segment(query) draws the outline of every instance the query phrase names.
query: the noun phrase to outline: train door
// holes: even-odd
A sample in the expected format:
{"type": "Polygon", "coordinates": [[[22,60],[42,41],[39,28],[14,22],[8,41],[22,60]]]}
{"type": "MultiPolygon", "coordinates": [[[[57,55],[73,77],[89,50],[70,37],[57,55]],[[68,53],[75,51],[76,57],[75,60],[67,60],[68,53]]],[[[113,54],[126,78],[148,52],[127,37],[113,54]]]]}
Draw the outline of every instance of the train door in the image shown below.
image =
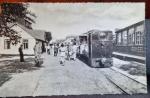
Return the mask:
{"type": "Polygon", "coordinates": [[[83,55],[88,56],[86,57],[90,56],[88,54],[88,36],[84,35],[83,36],[79,36],[80,45],[79,49],[80,47],[79,52],[82,56],[83,55]]]}
{"type": "Polygon", "coordinates": [[[84,63],[89,64],[88,60],[89,62],[89,53],[88,40],[88,35],[86,34],[84,35],[79,36],[79,44],[80,42],[79,47],[79,53],[78,51],[79,55],[78,54],[79,58],[79,59],[83,61],[84,63]]]}
{"type": "Polygon", "coordinates": [[[90,58],[89,59],[91,68],[92,67],[98,67],[103,66],[102,61],[101,63],[102,53],[103,53],[102,50],[103,46],[102,43],[99,42],[99,35],[96,33],[92,33],[90,34],[89,35],[89,47],[90,53],[89,51],[90,58]]]}

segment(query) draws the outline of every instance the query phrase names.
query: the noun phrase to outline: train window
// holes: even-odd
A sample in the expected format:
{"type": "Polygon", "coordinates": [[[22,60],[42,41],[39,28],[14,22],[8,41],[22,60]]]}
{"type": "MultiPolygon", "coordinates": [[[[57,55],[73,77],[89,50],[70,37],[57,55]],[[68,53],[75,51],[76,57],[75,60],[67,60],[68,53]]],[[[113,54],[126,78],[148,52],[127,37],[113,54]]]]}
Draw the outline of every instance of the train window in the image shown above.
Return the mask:
{"type": "Polygon", "coordinates": [[[81,44],[86,43],[87,43],[87,36],[80,36],[80,43],[83,43],[81,44]]]}
{"type": "Polygon", "coordinates": [[[99,40],[99,38],[98,34],[92,34],[92,40],[99,40]]]}

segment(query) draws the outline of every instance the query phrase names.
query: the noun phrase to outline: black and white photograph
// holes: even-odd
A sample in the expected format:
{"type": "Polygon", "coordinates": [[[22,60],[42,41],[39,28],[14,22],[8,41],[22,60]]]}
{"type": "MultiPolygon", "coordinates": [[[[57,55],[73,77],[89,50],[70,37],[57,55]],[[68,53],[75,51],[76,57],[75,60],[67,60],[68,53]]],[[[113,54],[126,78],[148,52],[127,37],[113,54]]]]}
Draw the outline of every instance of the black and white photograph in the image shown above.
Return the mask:
{"type": "Polygon", "coordinates": [[[90,2],[88,3],[2,3],[0,6],[0,97],[10,97],[33,96],[39,96],[82,95],[88,95],[97,94],[101,95],[108,94],[124,94],[128,95],[139,94],[147,94],[146,61],[146,44],[145,3],[140,2],[138,3],[132,3],[128,2],[124,3],[95,3],[90,2]]]}

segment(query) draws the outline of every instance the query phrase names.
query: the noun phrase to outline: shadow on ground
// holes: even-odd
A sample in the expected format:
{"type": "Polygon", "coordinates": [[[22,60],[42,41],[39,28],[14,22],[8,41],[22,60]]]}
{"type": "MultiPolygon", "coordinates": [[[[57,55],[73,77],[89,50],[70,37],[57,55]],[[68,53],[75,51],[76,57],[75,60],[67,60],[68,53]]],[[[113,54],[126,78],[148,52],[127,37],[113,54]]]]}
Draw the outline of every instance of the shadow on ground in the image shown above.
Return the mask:
{"type": "Polygon", "coordinates": [[[40,67],[36,67],[35,64],[34,58],[27,58],[26,57],[25,62],[20,62],[19,59],[13,60],[5,60],[0,62],[0,66],[1,64],[0,69],[0,86],[1,86],[7,81],[12,78],[11,75],[13,73],[20,73],[32,71],[40,69],[42,66],[41,67],[42,63],[38,66],[40,67]]]}

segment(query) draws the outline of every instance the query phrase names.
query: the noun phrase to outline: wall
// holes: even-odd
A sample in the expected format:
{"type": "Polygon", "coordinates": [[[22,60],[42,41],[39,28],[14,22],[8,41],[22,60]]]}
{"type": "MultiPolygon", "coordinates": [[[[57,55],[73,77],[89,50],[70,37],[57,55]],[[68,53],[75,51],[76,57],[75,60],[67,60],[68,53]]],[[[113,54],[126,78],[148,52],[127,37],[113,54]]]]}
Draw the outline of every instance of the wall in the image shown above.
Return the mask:
{"type": "Polygon", "coordinates": [[[34,54],[34,50],[33,50],[36,40],[26,32],[20,28],[20,27],[16,25],[16,26],[13,27],[13,29],[17,31],[18,33],[19,31],[19,35],[23,38],[21,38],[21,43],[16,44],[18,45],[12,45],[11,43],[11,48],[9,49],[4,49],[4,39],[9,39],[5,37],[0,37],[0,54],[8,54],[15,55],[19,54],[18,49],[21,44],[23,39],[27,39],[29,44],[27,45],[29,45],[28,48],[28,49],[23,50],[24,54],[26,54],[30,55],[34,54]]]}

